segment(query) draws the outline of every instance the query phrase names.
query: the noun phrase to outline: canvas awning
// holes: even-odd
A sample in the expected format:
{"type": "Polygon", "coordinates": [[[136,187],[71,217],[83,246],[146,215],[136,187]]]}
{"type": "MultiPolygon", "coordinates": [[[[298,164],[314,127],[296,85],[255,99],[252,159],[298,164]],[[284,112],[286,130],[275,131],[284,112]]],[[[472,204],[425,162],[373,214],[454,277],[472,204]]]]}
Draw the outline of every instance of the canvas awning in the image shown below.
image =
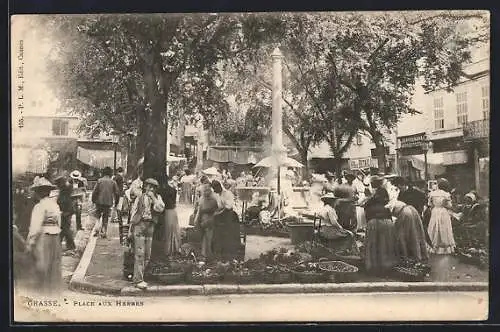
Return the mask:
{"type": "Polygon", "coordinates": [[[240,165],[253,164],[257,163],[258,160],[262,159],[262,153],[254,151],[247,150],[241,149],[230,149],[213,147],[209,147],[207,154],[207,159],[216,162],[221,163],[225,163],[229,162],[240,165]]]}
{"type": "MultiPolygon", "coordinates": [[[[464,164],[468,162],[467,156],[467,152],[464,150],[457,150],[459,151],[454,151],[438,153],[429,153],[427,156],[427,163],[430,174],[442,174],[446,171],[445,167],[449,165],[464,164]]],[[[425,154],[420,154],[418,155],[402,156],[399,160],[406,160],[410,162],[413,167],[421,171],[425,171],[425,154]]]]}
{"type": "MultiPolygon", "coordinates": [[[[114,150],[109,150],[87,149],[79,146],[77,149],[77,159],[83,163],[92,167],[96,168],[101,169],[105,167],[114,167],[114,150]]],[[[118,167],[122,166],[122,159],[121,152],[117,150],[116,157],[116,166],[118,167]]]]}

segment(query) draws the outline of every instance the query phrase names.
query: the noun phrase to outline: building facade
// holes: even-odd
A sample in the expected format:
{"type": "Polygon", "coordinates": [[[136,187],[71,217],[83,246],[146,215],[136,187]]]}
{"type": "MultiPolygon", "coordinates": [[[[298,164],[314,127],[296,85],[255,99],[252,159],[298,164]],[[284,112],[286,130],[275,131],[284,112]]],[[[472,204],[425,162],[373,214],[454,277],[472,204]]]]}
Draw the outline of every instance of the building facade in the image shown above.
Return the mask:
{"type": "Polygon", "coordinates": [[[451,92],[443,89],[421,93],[417,98],[415,106],[422,114],[404,119],[407,123],[400,126],[406,126],[406,130],[398,130],[398,162],[400,174],[411,178],[418,179],[432,180],[441,177],[446,177],[459,192],[465,192],[474,188],[487,195],[487,183],[481,183],[480,165],[489,164],[489,139],[490,91],[489,56],[475,62],[465,67],[465,76],[451,92]]]}
{"type": "MultiPolygon", "coordinates": [[[[362,171],[366,173],[371,168],[381,168],[379,162],[378,156],[375,145],[369,135],[363,132],[359,132],[354,138],[351,144],[343,156],[341,165],[341,169],[348,171],[362,171]]],[[[335,169],[333,157],[329,144],[325,141],[310,148],[308,157],[312,168],[319,172],[330,171],[335,169]]],[[[387,140],[385,150],[386,166],[385,164],[386,173],[391,173],[396,171],[396,137],[395,133],[386,133],[387,140]]]]}

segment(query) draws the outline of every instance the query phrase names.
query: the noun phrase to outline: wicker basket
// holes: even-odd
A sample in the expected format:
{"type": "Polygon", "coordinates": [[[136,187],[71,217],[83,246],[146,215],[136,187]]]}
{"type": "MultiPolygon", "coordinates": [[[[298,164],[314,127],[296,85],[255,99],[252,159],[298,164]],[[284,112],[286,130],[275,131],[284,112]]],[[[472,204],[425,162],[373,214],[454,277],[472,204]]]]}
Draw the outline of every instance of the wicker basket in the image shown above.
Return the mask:
{"type": "Polygon", "coordinates": [[[300,283],[319,283],[327,280],[327,276],[323,273],[319,273],[314,271],[309,271],[303,272],[293,271],[293,275],[295,280],[300,283]]]}
{"type": "Polygon", "coordinates": [[[257,271],[256,274],[257,278],[262,282],[268,284],[280,284],[289,283],[293,281],[293,275],[291,271],[275,271],[271,272],[263,271],[257,271]]]}
{"type": "Polygon", "coordinates": [[[209,276],[204,276],[192,275],[192,274],[188,277],[187,281],[191,284],[199,285],[208,284],[216,284],[221,282],[222,280],[222,276],[217,274],[213,274],[209,276]]]}
{"type": "Polygon", "coordinates": [[[358,274],[359,269],[355,266],[346,263],[341,261],[323,261],[318,264],[319,269],[323,271],[328,274],[333,275],[335,282],[343,283],[346,282],[353,282],[357,280],[358,274]]]}
{"type": "Polygon", "coordinates": [[[169,285],[172,284],[178,284],[184,282],[186,276],[184,272],[159,272],[157,273],[153,273],[153,277],[160,283],[169,285]]]}
{"type": "Polygon", "coordinates": [[[226,274],[223,279],[224,284],[225,283],[234,284],[249,284],[256,281],[258,279],[256,273],[251,271],[248,273],[234,272],[226,274]]]}
{"type": "Polygon", "coordinates": [[[349,255],[351,256],[340,255],[336,255],[336,260],[338,260],[357,267],[359,268],[360,267],[363,265],[363,261],[361,257],[359,256],[349,255]]]}
{"type": "Polygon", "coordinates": [[[393,273],[395,277],[405,282],[420,282],[425,280],[425,273],[419,270],[414,268],[397,266],[393,268],[393,273]]]}

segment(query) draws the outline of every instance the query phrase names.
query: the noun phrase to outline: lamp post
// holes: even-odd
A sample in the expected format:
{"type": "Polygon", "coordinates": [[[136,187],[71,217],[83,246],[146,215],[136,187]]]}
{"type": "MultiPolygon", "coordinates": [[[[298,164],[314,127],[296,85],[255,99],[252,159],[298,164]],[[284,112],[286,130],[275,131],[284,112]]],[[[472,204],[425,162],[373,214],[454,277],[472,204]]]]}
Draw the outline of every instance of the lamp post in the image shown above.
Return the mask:
{"type": "Polygon", "coordinates": [[[428,167],[428,163],[427,154],[430,149],[432,149],[432,141],[429,141],[428,137],[426,135],[422,143],[422,149],[424,153],[425,174],[425,180],[427,181],[429,180],[428,167]]]}

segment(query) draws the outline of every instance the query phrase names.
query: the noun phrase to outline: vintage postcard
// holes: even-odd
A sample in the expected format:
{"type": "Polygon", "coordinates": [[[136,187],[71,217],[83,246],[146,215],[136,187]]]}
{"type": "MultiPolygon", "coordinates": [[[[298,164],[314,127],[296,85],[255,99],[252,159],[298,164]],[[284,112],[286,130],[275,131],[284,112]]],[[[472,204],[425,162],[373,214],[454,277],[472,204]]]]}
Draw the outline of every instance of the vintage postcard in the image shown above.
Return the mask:
{"type": "Polygon", "coordinates": [[[422,321],[484,320],[488,318],[489,209],[490,19],[487,11],[390,11],[382,12],[311,12],[158,14],[13,15],[11,21],[12,198],[13,320],[16,324],[48,322],[76,323],[91,322],[207,322],[422,321]]]}

